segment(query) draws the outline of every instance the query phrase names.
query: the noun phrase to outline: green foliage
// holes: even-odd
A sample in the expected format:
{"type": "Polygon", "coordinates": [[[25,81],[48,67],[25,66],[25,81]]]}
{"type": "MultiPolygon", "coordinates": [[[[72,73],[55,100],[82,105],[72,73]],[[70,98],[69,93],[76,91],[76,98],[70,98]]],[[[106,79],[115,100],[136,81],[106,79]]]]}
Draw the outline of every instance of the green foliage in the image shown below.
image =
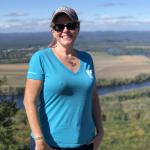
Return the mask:
{"type": "Polygon", "coordinates": [[[103,96],[101,97],[101,101],[110,101],[115,100],[113,101],[117,100],[120,101],[124,101],[132,99],[142,98],[146,97],[150,97],[150,88],[143,88],[141,89],[133,90],[121,93],[122,92],[118,92],[115,94],[109,94],[105,96],[103,96]]]}
{"type": "Polygon", "coordinates": [[[6,100],[2,100],[4,101],[0,101],[0,138],[0,150],[21,150],[29,149],[29,131],[30,133],[28,122],[27,124],[27,119],[24,110],[18,110],[16,107],[16,106],[15,102],[10,102],[6,100]]]}
{"type": "Polygon", "coordinates": [[[30,130],[26,115],[24,110],[19,110],[15,116],[14,119],[14,127],[16,134],[14,134],[13,138],[14,136],[14,138],[17,142],[17,148],[20,150],[25,150],[29,149],[29,142],[30,130]]]}
{"type": "Polygon", "coordinates": [[[7,77],[5,76],[4,75],[2,79],[0,79],[0,87],[5,84],[7,84],[7,77]]]}
{"type": "MultiPolygon", "coordinates": [[[[16,107],[16,103],[14,99],[10,100],[6,99],[2,99],[1,101],[0,99],[0,150],[25,150],[29,149],[29,125],[28,125],[26,116],[24,110],[20,110],[16,107]]],[[[1,93],[5,94],[4,92],[0,92],[1,93]]],[[[4,83],[2,80],[1,83],[4,83]]]]}
{"type": "Polygon", "coordinates": [[[14,102],[10,102],[6,100],[1,100],[3,101],[0,101],[0,129],[0,149],[8,149],[12,147],[14,148],[15,139],[14,141],[13,136],[15,133],[15,132],[13,128],[13,124],[14,122],[13,117],[17,112],[17,107],[16,109],[15,104],[14,102]]]}
{"type": "MultiPolygon", "coordinates": [[[[101,96],[102,117],[105,131],[104,137],[99,150],[149,150],[150,144],[149,145],[150,133],[150,117],[149,119],[150,113],[150,88],[145,88],[143,89],[135,90],[128,92],[112,94],[105,96],[101,96]]],[[[29,135],[30,131],[26,115],[24,109],[18,110],[16,107],[15,101],[2,100],[0,103],[0,150],[29,150],[29,135]]]]}
{"type": "Polygon", "coordinates": [[[112,87],[120,85],[126,85],[132,83],[140,83],[148,81],[150,81],[150,74],[141,74],[139,75],[134,78],[129,79],[129,78],[124,79],[120,78],[119,80],[119,78],[115,79],[108,79],[110,80],[103,78],[105,79],[98,79],[97,82],[97,86],[100,87],[112,87]]]}
{"type": "Polygon", "coordinates": [[[150,121],[131,121],[133,122],[127,121],[116,121],[111,122],[105,122],[104,125],[105,134],[100,150],[138,150],[149,150],[150,145],[149,141],[150,137],[150,121]]]}
{"type": "Polygon", "coordinates": [[[102,112],[102,116],[104,127],[105,132],[104,136],[100,149],[101,150],[149,150],[150,144],[149,145],[150,133],[150,117],[149,119],[150,113],[150,94],[149,96],[150,88],[145,88],[147,89],[142,89],[124,93],[113,94],[106,96],[104,96],[100,97],[101,101],[102,112]]]}

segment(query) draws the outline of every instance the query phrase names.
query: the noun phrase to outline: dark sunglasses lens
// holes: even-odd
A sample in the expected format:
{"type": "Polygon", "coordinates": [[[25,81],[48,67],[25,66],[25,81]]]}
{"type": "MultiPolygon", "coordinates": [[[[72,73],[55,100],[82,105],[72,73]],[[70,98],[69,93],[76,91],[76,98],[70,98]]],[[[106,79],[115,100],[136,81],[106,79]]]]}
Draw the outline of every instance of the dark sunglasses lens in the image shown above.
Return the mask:
{"type": "Polygon", "coordinates": [[[68,30],[75,30],[78,26],[78,24],[76,23],[67,23],[69,24],[64,25],[66,24],[55,24],[53,28],[54,30],[60,32],[64,30],[65,26],[66,26],[68,30]]]}
{"type": "Polygon", "coordinates": [[[75,30],[77,28],[77,24],[75,23],[68,23],[66,26],[68,30],[75,30]]]}
{"type": "Polygon", "coordinates": [[[53,30],[59,31],[63,31],[63,30],[65,26],[64,24],[56,24],[53,28],[55,29],[53,30]]]}

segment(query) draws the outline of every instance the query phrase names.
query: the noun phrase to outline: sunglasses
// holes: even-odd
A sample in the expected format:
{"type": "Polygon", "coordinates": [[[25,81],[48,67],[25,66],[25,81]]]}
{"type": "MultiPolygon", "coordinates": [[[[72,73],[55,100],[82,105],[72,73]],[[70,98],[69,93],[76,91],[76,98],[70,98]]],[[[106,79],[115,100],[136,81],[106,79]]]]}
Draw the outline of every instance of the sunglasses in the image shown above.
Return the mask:
{"type": "Polygon", "coordinates": [[[69,23],[65,24],[54,24],[52,27],[54,30],[58,32],[62,32],[63,31],[65,27],[69,30],[74,30],[79,27],[79,23],[69,23]]]}

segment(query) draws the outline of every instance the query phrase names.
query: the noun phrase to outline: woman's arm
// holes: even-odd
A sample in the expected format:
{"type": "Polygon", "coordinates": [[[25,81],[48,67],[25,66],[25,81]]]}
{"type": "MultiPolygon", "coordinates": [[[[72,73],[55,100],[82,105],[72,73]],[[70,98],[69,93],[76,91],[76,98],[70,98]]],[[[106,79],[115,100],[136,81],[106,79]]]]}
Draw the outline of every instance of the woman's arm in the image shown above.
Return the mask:
{"type": "Polygon", "coordinates": [[[39,137],[43,137],[40,127],[39,123],[38,116],[36,108],[36,100],[40,92],[41,86],[42,86],[42,82],[41,80],[37,80],[27,79],[26,84],[25,91],[24,100],[24,104],[27,116],[30,126],[31,129],[35,138],[39,137]]]}
{"type": "Polygon", "coordinates": [[[102,125],[101,112],[101,108],[98,94],[97,93],[96,85],[95,85],[93,93],[93,118],[95,123],[96,129],[96,135],[93,141],[92,141],[94,144],[94,149],[96,150],[101,142],[104,134],[103,126],[102,125]]]}
{"type": "Polygon", "coordinates": [[[24,103],[25,108],[28,120],[29,121],[30,127],[33,133],[36,145],[35,149],[38,150],[43,150],[47,149],[48,150],[52,150],[52,148],[51,148],[45,143],[42,132],[40,128],[39,120],[36,106],[36,100],[40,92],[42,85],[42,80],[37,80],[27,79],[26,84],[25,90],[24,103]]]}

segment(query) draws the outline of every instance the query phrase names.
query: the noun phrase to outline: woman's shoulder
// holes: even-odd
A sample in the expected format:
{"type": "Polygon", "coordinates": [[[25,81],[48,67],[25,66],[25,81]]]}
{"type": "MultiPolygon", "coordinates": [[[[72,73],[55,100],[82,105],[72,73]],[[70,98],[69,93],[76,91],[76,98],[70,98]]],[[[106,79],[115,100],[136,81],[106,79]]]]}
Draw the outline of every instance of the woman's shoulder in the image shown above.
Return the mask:
{"type": "Polygon", "coordinates": [[[41,57],[45,56],[46,52],[47,54],[48,48],[42,48],[44,49],[39,49],[32,54],[32,57],[41,57]]]}
{"type": "Polygon", "coordinates": [[[85,60],[92,60],[92,56],[91,56],[90,52],[89,52],[85,50],[76,50],[78,54],[80,57],[81,58],[85,60]]]}
{"type": "Polygon", "coordinates": [[[34,52],[29,59],[29,61],[44,61],[46,57],[47,54],[46,53],[48,50],[48,48],[42,48],[44,49],[40,49],[34,52]]]}
{"type": "Polygon", "coordinates": [[[45,54],[48,50],[50,48],[42,48],[44,49],[40,49],[36,51],[31,55],[34,56],[32,55],[40,56],[45,55],[45,54]]]}
{"type": "Polygon", "coordinates": [[[77,53],[86,57],[91,57],[90,51],[89,53],[87,50],[82,50],[76,49],[77,53]]]}

